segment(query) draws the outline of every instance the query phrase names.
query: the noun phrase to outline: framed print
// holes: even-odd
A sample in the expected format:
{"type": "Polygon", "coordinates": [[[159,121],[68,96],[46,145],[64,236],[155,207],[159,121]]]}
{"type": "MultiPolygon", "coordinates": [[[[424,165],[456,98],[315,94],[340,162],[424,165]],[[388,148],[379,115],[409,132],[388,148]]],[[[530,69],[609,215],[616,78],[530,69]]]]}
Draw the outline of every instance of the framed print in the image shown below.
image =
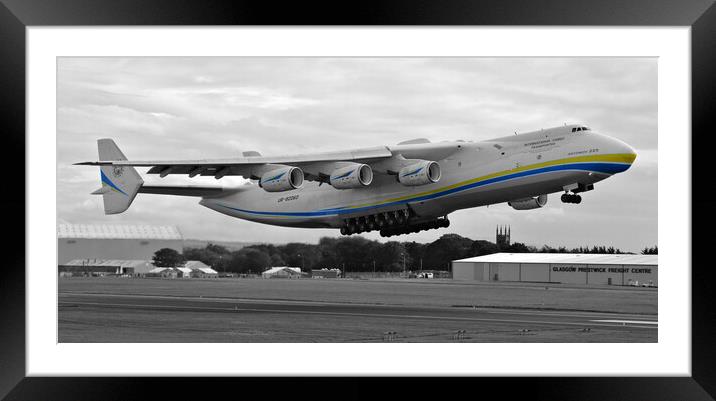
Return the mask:
{"type": "Polygon", "coordinates": [[[8,3],[2,7],[5,66],[3,106],[13,164],[26,166],[23,189],[11,184],[6,206],[24,210],[23,229],[8,250],[15,252],[3,286],[3,374],[0,391],[10,399],[82,398],[82,391],[109,392],[118,399],[137,397],[136,389],[164,383],[180,396],[183,378],[155,379],[137,376],[224,376],[212,385],[231,389],[243,376],[302,376],[290,386],[321,385],[324,376],[345,376],[330,383],[362,394],[360,376],[454,376],[531,392],[540,398],[671,399],[710,399],[715,392],[712,335],[712,270],[695,258],[706,242],[714,197],[704,165],[710,146],[706,116],[712,107],[714,9],[709,3],[673,4],[511,4],[506,9],[493,4],[365,5],[329,19],[291,5],[281,12],[238,2],[218,8],[162,4],[139,15],[131,2],[104,5],[8,3]],[[436,247],[416,248],[441,236],[419,232],[448,227],[447,214],[464,207],[430,202],[450,194],[496,184],[505,195],[479,194],[501,204],[474,215],[453,213],[453,233],[481,238],[479,225],[501,223],[490,216],[543,207],[547,199],[508,186],[520,182],[532,192],[537,185],[558,185],[543,178],[587,168],[574,185],[560,181],[551,202],[571,208],[572,218],[548,208],[518,226],[498,227],[495,242],[503,253],[479,252],[484,242],[470,240],[470,252],[443,262],[436,247]],[[528,233],[587,257],[575,238],[615,243],[633,256],[605,247],[600,259],[566,260],[545,248],[543,258],[526,260],[516,238],[528,233]],[[356,164],[356,185],[387,182],[398,190],[388,200],[348,199],[355,191],[337,191],[356,164]],[[153,248],[129,265],[109,251],[92,256],[77,249],[97,249],[101,239],[136,241],[132,249],[153,248]],[[598,141],[570,150],[570,168],[552,160],[549,151],[579,136],[598,141]],[[506,171],[487,171],[448,182],[454,174],[492,156],[506,171]],[[307,184],[342,196],[334,202],[324,195],[308,201],[289,192],[307,184]],[[340,235],[362,234],[369,257],[338,246],[340,235]],[[250,186],[259,194],[253,207],[228,202],[250,186]],[[200,196],[202,207],[141,194],[200,196]],[[244,250],[223,251],[232,232],[241,231],[244,250]],[[200,186],[183,186],[174,176],[195,177],[200,186]],[[457,151],[475,150],[479,158],[452,157],[457,151]],[[422,170],[427,182],[400,180],[422,170]],[[429,191],[412,188],[439,182],[449,186],[429,191]],[[211,239],[187,251],[188,238],[211,239]],[[471,274],[471,280],[502,283],[455,283],[471,274]],[[280,226],[234,221],[226,215],[280,226]],[[171,262],[181,252],[194,262],[171,262]],[[315,216],[295,206],[307,201],[315,216]],[[598,123],[562,121],[576,118],[597,119],[598,123]],[[388,262],[376,259],[393,245],[388,262]],[[662,246],[661,270],[656,261],[657,244],[662,246]],[[591,190],[603,178],[605,192],[591,190]],[[451,280],[436,281],[445,269],[451,280]]]}

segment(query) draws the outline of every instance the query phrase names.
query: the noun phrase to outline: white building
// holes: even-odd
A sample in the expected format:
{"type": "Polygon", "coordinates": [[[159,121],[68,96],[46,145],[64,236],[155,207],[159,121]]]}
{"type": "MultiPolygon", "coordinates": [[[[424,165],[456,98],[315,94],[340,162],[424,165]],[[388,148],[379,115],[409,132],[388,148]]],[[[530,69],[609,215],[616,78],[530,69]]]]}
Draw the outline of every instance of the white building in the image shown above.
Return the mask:
{"type": "Polygon", "coordinates": [[[211,268],[211,267],[200,261],[196,261],[187,261],[183,267],[191,269],[191,277],[206,278],[218,278],[218,272],[211,268]]]}
{"type": "Polygon", "coordinates": [[[288,267],[285,266],[281,267],[274,267],[262,272],[262,278],[299,278],[302,276],[301,269],[297,267],[288,267]]]}
{"type": "Polygon", "coordinates": [[[63,265],[73,260],[92,259],[117,260],[152,260],[155,252],[160,249],[165,248],[173,249],[180,253],[183,251],[183,239],[177,227],[173,226],[114,225],[59,224],[57,229],[58,245],[58,265],[63,265]]]}
{"type": "Polygon", "coordinates": [[[146,275],[146,277],[153,277],[174,278],[179,278],[179,272],[177,269],[168,267],[158,267],[149,271],[146,275]]]}
{"type": "Polygon", "coordinates": [[[596,254],[532,253],[498,253],[494,254],[452,261],[453,280],[540,282],[583,284],[658,286],[658,255],[596,254]]]}

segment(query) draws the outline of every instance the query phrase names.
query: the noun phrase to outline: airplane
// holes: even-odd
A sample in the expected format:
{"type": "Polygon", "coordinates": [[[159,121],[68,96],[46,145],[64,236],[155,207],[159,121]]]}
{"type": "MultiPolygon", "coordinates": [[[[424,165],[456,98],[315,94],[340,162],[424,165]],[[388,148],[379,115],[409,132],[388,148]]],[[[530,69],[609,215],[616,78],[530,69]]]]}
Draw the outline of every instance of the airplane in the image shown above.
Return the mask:
{"type": "Polygon", "coordinates": [[[583,124],[566,125],[477,142],[459,140],[434,143],[422,138],[405,141],[394,145],[371,147],[343,151],[271,157],[266,157],[255,151],[243,152],[242,157],[209,160],[129,161],[112,139],[98,139],[99,161],[75,163],[100,167],[101,188],[92,193],[103,196],[105,214],[121,213],[127,210],[138,193],[199,197],[201,205],[232,217],[271,225],[306,228],[335,228],[345,236],[378,230],[383,237],[406,234],[449,226],[448,214],[457,210],[507,202],[515,210],[531,210],[546,206],[549,194],[562,192],[561,202],[575,204],[581,203],[580,193],[594,190],[594,184],[630,168],[636,157],[635,149],[620,140],[595,132],[583,124]],[[147,174],[169,175],[212,176],[218,180],[227,176],[241,176],[252,181],[239,186],[173,186],[145,185],[135,167],[149,167],[147,174]]]}

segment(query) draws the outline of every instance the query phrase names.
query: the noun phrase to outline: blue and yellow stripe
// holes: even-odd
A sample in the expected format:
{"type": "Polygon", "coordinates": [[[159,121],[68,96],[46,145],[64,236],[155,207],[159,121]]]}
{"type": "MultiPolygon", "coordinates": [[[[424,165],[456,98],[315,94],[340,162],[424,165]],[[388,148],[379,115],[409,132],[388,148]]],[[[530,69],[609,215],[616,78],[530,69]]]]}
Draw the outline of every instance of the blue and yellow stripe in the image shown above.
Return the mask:
{"type": "Polygon", "coordinates": [[[107,185],[114,190],[123,194],[128,197],[128,194],[126,193],[113,183],[105,174],[102,170],[100,170],[101,176],[101,182],[107,185]]]}
{"type": "Polygon", "coordinates": [[[615,174],[627,170],[636,158],[636,154],[613,154],[609,155],[596,155],[580,156],[544,162],[515,168],[494,173],[424,192],[386,199],[376,202],[338,208],[324,209],[316,211],[296,212],[273,212],[249,210],[220,205],[230,210],[262,216],[289,217],[315,217],[336,215],[359,212],[413,202],[429,200],[478,187],[484,186],[519,178],[558,171],[578,170],[611,174],[615,174]]]}

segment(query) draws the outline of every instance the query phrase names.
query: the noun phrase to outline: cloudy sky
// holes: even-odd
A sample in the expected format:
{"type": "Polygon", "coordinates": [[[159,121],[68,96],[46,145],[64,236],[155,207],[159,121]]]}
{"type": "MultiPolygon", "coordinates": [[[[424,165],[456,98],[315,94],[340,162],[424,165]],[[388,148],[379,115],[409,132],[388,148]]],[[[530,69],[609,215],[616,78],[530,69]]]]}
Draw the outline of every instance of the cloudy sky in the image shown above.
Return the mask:
{"type": "MultiPolygon", "coordinates": [[[[544,209],[517,212],[505,204],[459,211],[450,215],[452,227],[399,237],[403,240],[429,242],[448,232],[476,239],[494,240],[495,225],[511,224],[513,241],[542,246],[612,245],[632,252],[657,243],[657,61],[653,58],[62,58],[58,59],[57,128],[57,213],[59,222],[95,224],[149,224],[178,226],[186,238],[262,242],[316,241],[323,236],[339,236],[337,230],[313,230],[273,227],[231,218],[198,205],[198,199],[139,194],[128,211],[120,215],[104,216],[101,197],[88,195],[100,186],[98,169],[71,163],[97,159],[96,138],[112,137],[130,160],[220,158],[239,156],[243,150],[256,150],[265,155],[313,152],[389,144],[422,136],[433,141],[460,139],[476,141],[574,122],[586,123],[596,131],[619,138],[637,149],[638,156],[632,169],[595,185],[597,190],[584,194],[581,205],[562,204],[554,194],[544,209]]],[[[181,184],[216,184],[214,178],[158,177],[145,175],[146,183],[181,184]]],[[[243,182],[240,178],[222,178],[223,185],[243,182]]],[[[366,234],[367,238],[380,239],[379,234],[366,234]]]]}

